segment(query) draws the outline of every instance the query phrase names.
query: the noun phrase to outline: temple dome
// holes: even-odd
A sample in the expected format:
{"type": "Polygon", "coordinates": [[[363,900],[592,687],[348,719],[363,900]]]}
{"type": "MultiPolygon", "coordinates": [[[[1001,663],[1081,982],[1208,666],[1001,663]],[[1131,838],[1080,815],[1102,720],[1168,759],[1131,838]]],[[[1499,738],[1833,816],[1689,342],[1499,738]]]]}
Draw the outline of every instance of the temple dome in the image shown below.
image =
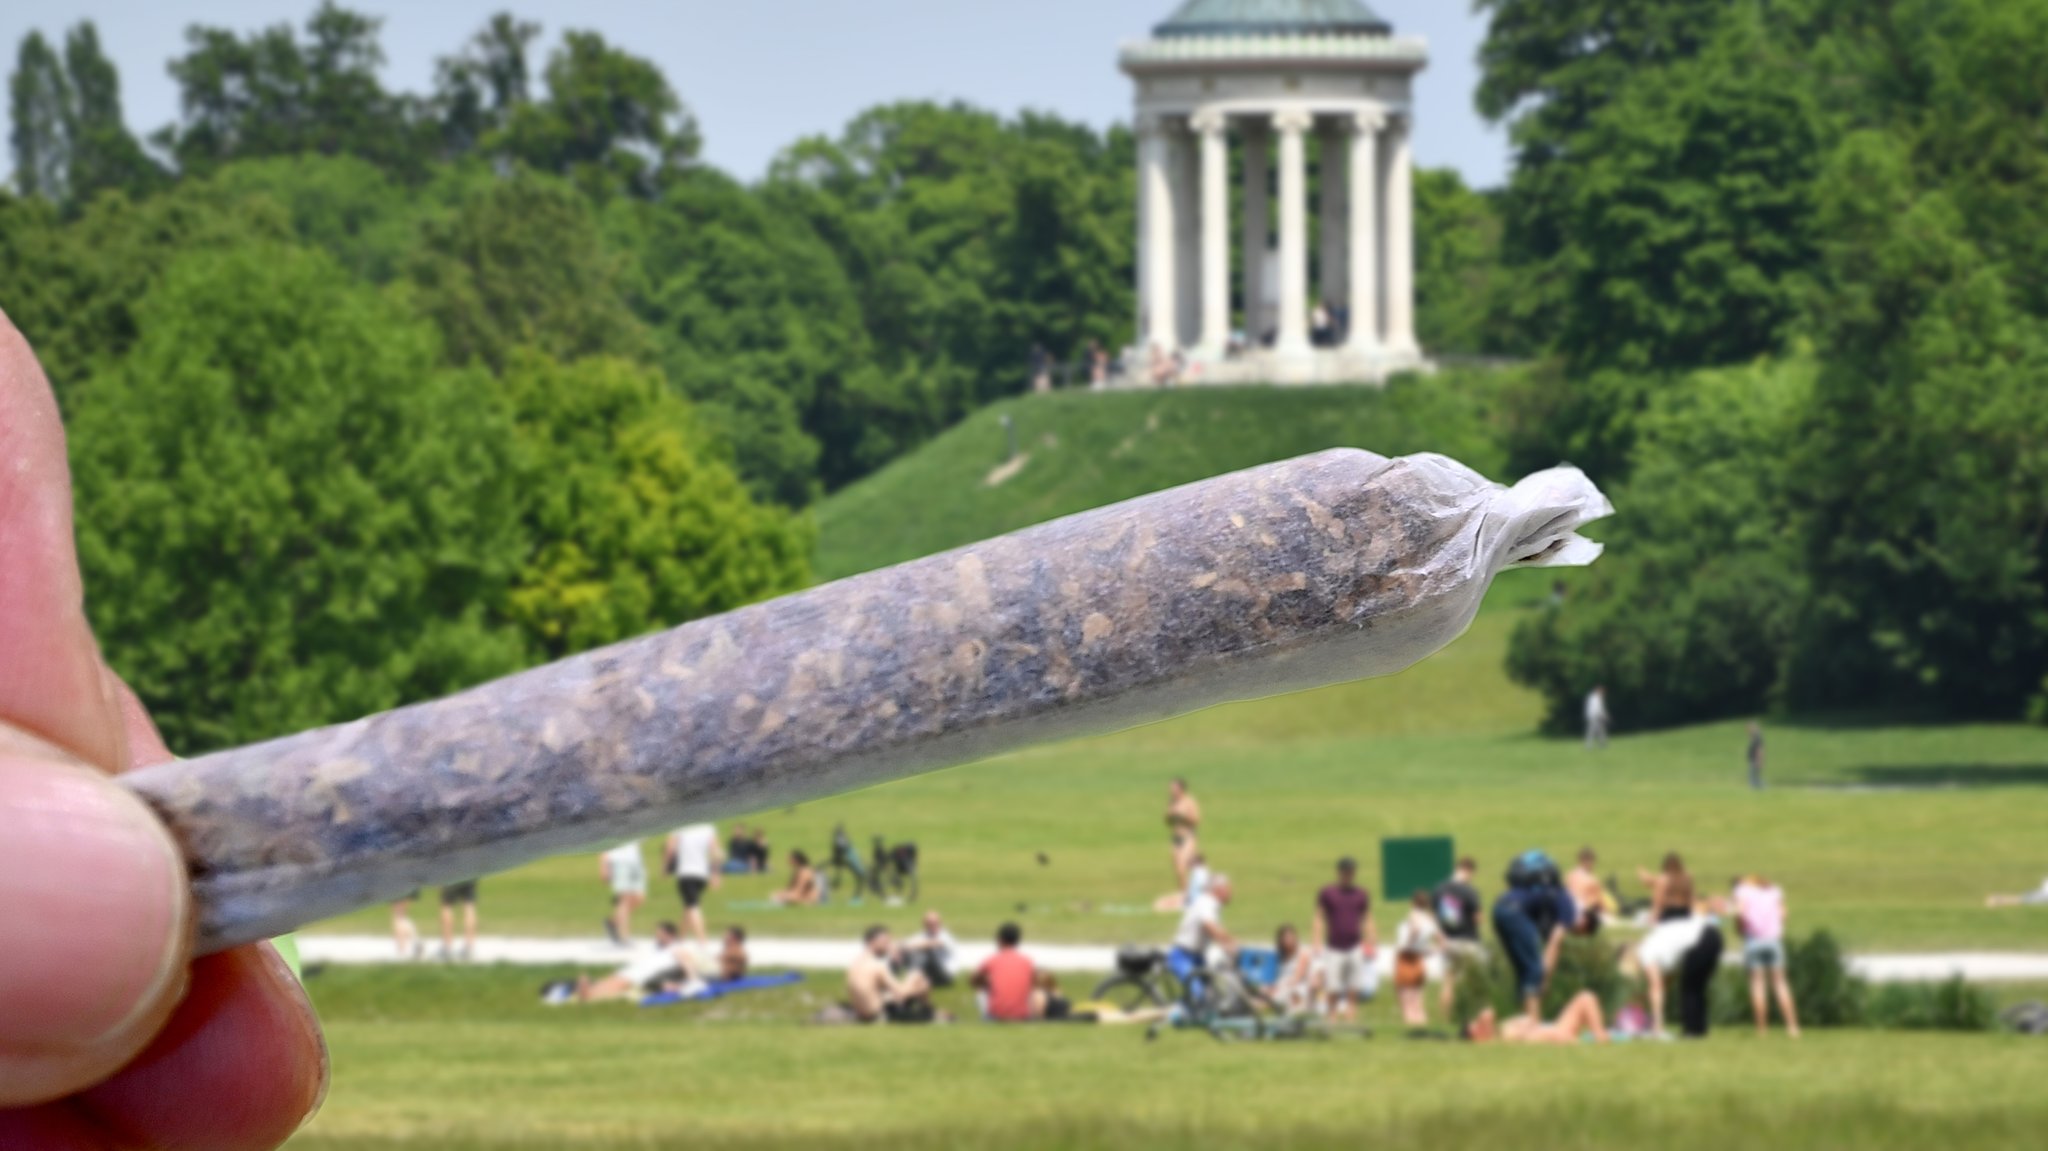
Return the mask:
{"type": "Polygon", "coordinates": [[[1188,0],[1169,19],[1153,28],[1156,38],[1262,35],[1317,35],[1388,36],[1392,27],[1360,0],[1188,0]]]}

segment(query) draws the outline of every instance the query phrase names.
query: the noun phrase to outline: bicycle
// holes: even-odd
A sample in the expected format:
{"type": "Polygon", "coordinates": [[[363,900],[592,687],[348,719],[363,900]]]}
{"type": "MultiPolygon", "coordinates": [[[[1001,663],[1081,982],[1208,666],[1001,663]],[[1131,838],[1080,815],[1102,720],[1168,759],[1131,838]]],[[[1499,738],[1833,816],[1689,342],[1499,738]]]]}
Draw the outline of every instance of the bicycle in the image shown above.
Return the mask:
{"type": "Polygon", "coordinates": [[[1092,997],[1093,1001],[1109,1003],[1124,1011],[1134,1011],[1147,1008],[1163,1008],[1181,1000],[1184,990],[1168,969],[1165,951],[1157,948],[1127,946],[1119,949],[1116,958],[1116,972],[1095,987],[1092,997]]]}
{"type": "Polygon", "coordinates": [[[919,898],[918,849],[916,843],[907,841],[889,847],[881,835],[873,838],[873,851],[868,877],[868,887],[873,894],[891,904],[914,902],[919,898]]]}

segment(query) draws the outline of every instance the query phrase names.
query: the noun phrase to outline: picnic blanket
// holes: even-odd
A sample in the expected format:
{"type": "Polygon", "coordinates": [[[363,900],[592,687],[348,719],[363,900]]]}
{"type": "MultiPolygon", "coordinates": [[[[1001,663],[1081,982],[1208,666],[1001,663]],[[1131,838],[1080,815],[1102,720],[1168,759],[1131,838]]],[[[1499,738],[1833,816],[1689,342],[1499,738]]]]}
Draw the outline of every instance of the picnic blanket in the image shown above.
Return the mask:
{"type": "Polygon", "coordinates": [[[642,1008],[667,1006],[683,1002],[709,1000],[741,992],[787,986],[802,981],[804,977],[803,973],[791,971],[778,973],[746,976],[735,980],[712,980],[694,993],[663,992],[643,997],[639,1004],[642,1008]]]}

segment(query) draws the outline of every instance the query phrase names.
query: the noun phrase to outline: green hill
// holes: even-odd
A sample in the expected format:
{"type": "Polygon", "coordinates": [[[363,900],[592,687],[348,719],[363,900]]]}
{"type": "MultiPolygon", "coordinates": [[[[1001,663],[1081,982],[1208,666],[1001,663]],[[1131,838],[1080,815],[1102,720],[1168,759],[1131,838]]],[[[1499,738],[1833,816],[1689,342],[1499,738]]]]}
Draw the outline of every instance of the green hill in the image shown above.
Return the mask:
{"type": "Polygon", "coordinates": [[[1004,401],[982,410],[924,447],[825,500],[819,507],[818,575],[832,579],[943,550],[1070,513],[1241,468],[1336,446],[1356,446],[1391,455],[1427,450],[1443,452],[1496,476],[1502,456],[1485,421],[1484,377],[1441,375],[1436,378],[1398,381],[1388,388],[1210,388],[1030,396],[1004,401]],[[1006,464],[1005,415],[1013,421],[1020,456],[1006,464]]]}

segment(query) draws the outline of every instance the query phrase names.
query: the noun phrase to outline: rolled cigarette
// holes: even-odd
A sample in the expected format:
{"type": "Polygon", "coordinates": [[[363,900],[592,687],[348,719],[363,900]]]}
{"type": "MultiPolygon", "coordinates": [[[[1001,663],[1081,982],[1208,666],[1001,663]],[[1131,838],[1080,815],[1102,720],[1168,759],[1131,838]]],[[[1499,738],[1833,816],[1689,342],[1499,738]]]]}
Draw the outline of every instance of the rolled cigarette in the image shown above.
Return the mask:
{"type": "Polygon", "coordinates": [[[1596,488],[1573,468],[1538,473],[1509,490],[1442,456],[1386,457],[1336,449],[1164,491],[579,655],[434,701],[123,777],[165,820],[189,857],[203,953],[278,934],[427,885],[474,877],[558,852],[847,791],[1056,739],[1101,733],[1214,705],[1395,672],[1448,644],[1469,625],[1493,576],[1508,566],[1588,563],[1600,550],[1575,530],[1612,510],[1596,488]]]}

